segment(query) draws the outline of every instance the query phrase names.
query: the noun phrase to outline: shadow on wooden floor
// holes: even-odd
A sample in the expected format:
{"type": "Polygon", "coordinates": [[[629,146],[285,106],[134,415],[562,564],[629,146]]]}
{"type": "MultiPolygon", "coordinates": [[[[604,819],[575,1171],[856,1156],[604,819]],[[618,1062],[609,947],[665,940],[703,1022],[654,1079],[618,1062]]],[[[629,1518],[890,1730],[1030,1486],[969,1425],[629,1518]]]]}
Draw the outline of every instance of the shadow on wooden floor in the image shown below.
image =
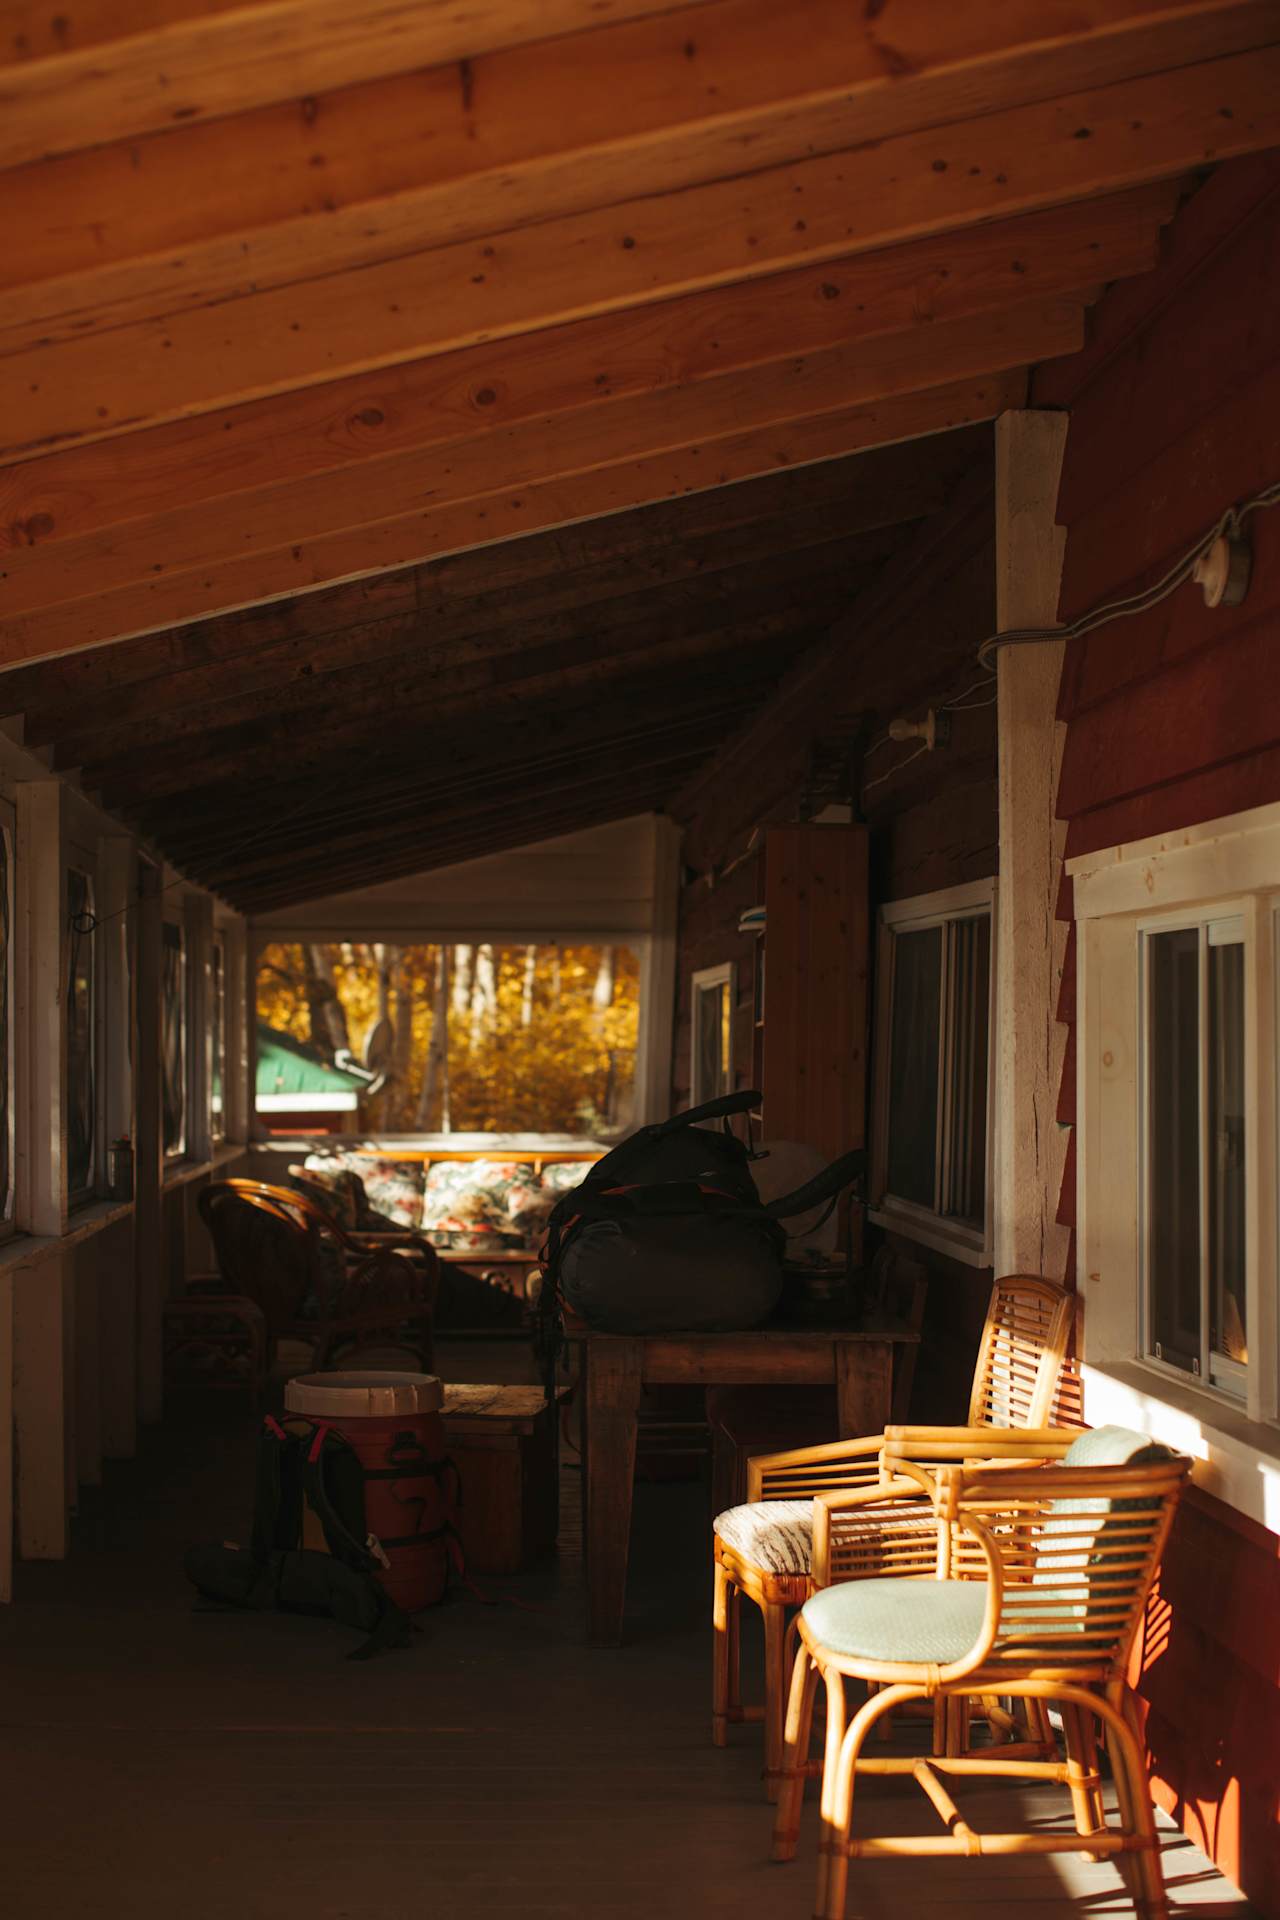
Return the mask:
{"type": "MultiPolygon", "coordinates": [[[[812,1839],[792,1868],[772,1867],[754,1729],[727,1753],[709,1746],[707,1495],[698,1484],[638,1487],[627,1645],[614,1651],[584,1646],[576,1512],[567,1513],[560,1560],[518,1579],[486,1582],[493,1605],[462,1596],[426,1616],[412,1652],[357,1665],[342,1658],[355,1636],[310,1618],[195,1614],[179,1561],[188,1543],[246,1536],[255,1420],[236,1395],[190,1395],[85,1504],[69,1562],[22,1567],[16,1604],[0,1617],[0,1779],[7,1832],[3,1871],[7,1913],[63,1920],[280,1920],[285,1912],[316,1920],[729,1920],[803,1920],[813,1911],[812,1839]]],[[[1132,1911],[1113,1868],[1054,1860],[864,1863],[855,1867],[848,1920],[915,1915],[1124,1915],[1132,1911]]],[[[1165,1865],[1174,1912],[1243,1920],[1250,1910],[1181,1837],[1169,1831],[1165,1865]]],[[[860,1801],[864,1821],[902,1832],[928,1819],[910,1786],[878,1781],[860,1801]]],[[[522,1352],[467,1348],[440,1357],[448,1378],[521,1377],[522,1352]]],[[[975,1824],[1009,1824],[1007,1791],[982,1789],[971,1797],[975,1824]]],[[[1058,1795],[1019,1795],[1026,1819],[1070,1823],[1058,1795]]]]}

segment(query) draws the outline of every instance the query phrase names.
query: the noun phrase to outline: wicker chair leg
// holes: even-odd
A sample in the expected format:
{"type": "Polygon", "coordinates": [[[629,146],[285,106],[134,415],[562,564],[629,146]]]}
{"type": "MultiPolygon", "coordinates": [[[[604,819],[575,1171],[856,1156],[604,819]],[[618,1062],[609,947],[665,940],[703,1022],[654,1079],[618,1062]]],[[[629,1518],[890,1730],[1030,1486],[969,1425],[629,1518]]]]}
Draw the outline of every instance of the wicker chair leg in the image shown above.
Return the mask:
{"type": "Polygon", "coordinates": [[[846,1686],[843,1674],[829,1669],[824,1674],[826,1689],[826,1723],[820,1797],[821,1828],[819,1846],[817,1901],[815,1911],[821,1912],[823,1903],[835,1829],[835,1791],[841,1751],[848,1720],[846,1686]]]}
{"type": "MultiPolygon", "coordinates": [[[[1066,1749],[1067,1779],[1071,1794],[1077,1831],[1083,1838],[1097,1834],[1103,1827],[1100,1779],[1097,1772],[1096,1743],[1093,1738],[1091,1717],[1080,1708],[1064,1703],[1061,1709],[1066,1749]]],[[[1096,1862],[1106,1855],[1084,1849],[1081,1858],[1096,1862]]]]}
{"type": "Polygon", "coordinates": [[[793,1671],[784,1734],[783,1762],[773,1830],[772,1858],[779,1863],[794,1859],[798,1839],[818,1673],[803,1645],[798,1650],[793,1671]]]}
{"type": "Polygon", "coordinates": [[[763,1612],[765,1643],[765,1694],[764,1717],[765,1777],[767,1797],[774,1802],[778,1797],[784,1748],[788,1677],[785,1661],[786,1609],[776,1601],[764,1603],[763,1612]]]}
{"type": "Polygon", "coordinates": [[[733,1686],[734,1619],[738,1597],[737,1591],[721,1561],[717,1559],[714,1566],[713,1629],[713,1699],[712,1732],[713,1743],[720,1748],[727,1746],[729,1710],[732,1702],[733,1686]]]}
{"type": "Polygon", "coordinates": [[[881,1715],[910,1694],[906,1688],[891,1685],[867,1700],[850,1721],[840,1744],[833,1780],[829,1780],[824,1768],[824,1806],[828,1811],[823,1833],[826,1841],[825,1864],[820,1859],[815,1920],[845,1920],[852,1813],[859,1755],[869,1733],[881,1715]]]}
{"type": "Polygon", "coordinates": [[[1166,1920],[1168,1907],[1144,1753],[1144,1739],[1131,1692],[1126,1687],[1120,1700],[1121,1725],[1109,1730],[1109,1749],[1119,1791],[1122,1776],[1128,1779],[1131,1829],[1144,1843],[1140,1850],[1129,1856],[1134,1866],[1134,1892],[1140,1911],[1150,1920],[1166,1920]]]}

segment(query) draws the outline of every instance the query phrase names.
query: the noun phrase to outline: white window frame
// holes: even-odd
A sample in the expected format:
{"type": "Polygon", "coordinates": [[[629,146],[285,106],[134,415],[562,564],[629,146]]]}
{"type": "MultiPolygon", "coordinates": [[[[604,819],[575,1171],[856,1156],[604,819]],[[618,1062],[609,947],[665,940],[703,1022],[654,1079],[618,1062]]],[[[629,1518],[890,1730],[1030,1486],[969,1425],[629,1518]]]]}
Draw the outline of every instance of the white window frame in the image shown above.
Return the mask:
{"type": "Polygon", "coordinates": [[[1070,860],[1077,923],[1078,1247],[1081,1290],[1085,1297],[1083,1364],[1086,1417],[1094,1424],[1112,1420],[1135,1426],[1192,1453],[1200,1485],[1280,1534],[1280,1363],[1277,1291],[1277,1102],[1280,1097],[1280,1064],[1277,1060],[1277,915],[1280,911],[1280,806],[1268,806],[1199,826],[1070,860]],[[1245,1146],[1248,1362],[1243,1405],[1223,1390],[1147,1354],[1142,1219],[1144,1062],[1142,1024],[1143,932],[1238,916],[1242,919],[1245,975],[1245,1146]]]}
{"type": "Polygon", "coordinates": [[[871,1219],[874,1224],[907,1237],[969,1265],[985,1268],[991,1264],[994,1232],[994,1126],[996,1099],[997,880],[991,878],[884,904],[878,912],[872,1148],[871,1219]],[[990,915],[987,1092],[985,1155],[985,1217],[981,1228],[973,1227],[887,1192],[893,987],[894,940],[897,935],[976,917],[984,912],[990,915]]]}
{"type": "Polygon", "coordinates": [[[166,1177],[174,1170],[185,1165],[193,1156],[193,1120],[191,1051],[193,1038],[191,940],[186,918],[179,903],[179,910],[175,912],[170,905],[162,915],[159,976],[161,1007],[161,1038],[159,1084],[158,1091],[161,1102],[160,1129],[163,1161],[166,1177]],[[174,926],[180,937],[182,960],[182,977],[180,997],[184,1026],[182,1081],[184,1108],[183,1125],[180,1143],[172,1147],[163,1144],[164,1052],[163,1034],[165,925],[174,926]]]}
{"type": "Polygon", "coordinates": [[[732,961],[693,972],[691,985],[690,1022],[690,1103],[696,1106],[733,1090],[734,1064],[734,1025],[737,1011],[736,992],[737,967],[732,961]],[[723,1086],[708,1090],[699,1086],[698,1014],[699,996],[703,992],[719,986],[727,988],[728,1014],[728,1053],[722,1064],[723,1086]]]}
{"type": "MultiPolygon", "coordinates": [[[[62,918],[65,947],[61,965],[63,994],[67,992],[71,934],[69,912],[71,871],[79,872],[89,881],[89,913],[94,922],[89,955],[92,999],[90,1036],[93,1082],[93,1141],[88,1185],[72,1189],[70,1177],[69,1140],[64,1132],[64,1151],[67,1160],[66,1189],[68,1210],[74,1212],[95,1202],[104,1189],[106,1152],[104,1139],[105,1115],[103,1016],[105,986],[101,945],[96,928],[101,915],[97,850],[83,839],[68,836],[63,864],[62,918]]],[[[69,1075],[70,1055],[68,1028],[63,1057],[63,1073],[69,1075]]],[[[69,1079],[64,1077],[67,1125],[69,1130],[69,1079]]]]}

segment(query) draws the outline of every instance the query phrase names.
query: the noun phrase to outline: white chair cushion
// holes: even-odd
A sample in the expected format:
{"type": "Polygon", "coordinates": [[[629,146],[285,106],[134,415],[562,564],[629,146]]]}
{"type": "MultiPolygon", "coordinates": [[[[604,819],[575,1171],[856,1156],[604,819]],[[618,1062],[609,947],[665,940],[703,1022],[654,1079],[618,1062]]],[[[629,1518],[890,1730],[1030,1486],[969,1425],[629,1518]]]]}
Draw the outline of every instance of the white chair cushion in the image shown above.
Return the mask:
{"type": "Polygon", "coordinates": [[[810,1571],[812,1551],[812,1499],[768,1501],[741,1505],[725,1511],[716,1518],[713,1529],[720,1540],[743,1559],[768,1572],[786,1575],[807,1575],[810,1571]]]}

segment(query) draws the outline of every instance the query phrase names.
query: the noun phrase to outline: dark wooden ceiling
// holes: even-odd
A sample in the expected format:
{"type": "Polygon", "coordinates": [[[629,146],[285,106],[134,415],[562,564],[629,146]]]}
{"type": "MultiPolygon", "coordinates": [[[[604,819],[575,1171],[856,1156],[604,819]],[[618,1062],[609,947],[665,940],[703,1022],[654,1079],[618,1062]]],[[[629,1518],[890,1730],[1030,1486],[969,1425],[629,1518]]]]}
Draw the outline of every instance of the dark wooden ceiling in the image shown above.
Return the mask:
{"type": "Polygon", "coordinates": [[[970,427],[504,543],[286,601],[21,668],[0,677],[3,708],[23,714],[24,738],[153,842],[183,871],[250,911],[439,865],[662,804],[766,697],[799,655],[853,608],[906,535],[943,506],[965,474],[990,462],[990,428],[970,427]]]}

